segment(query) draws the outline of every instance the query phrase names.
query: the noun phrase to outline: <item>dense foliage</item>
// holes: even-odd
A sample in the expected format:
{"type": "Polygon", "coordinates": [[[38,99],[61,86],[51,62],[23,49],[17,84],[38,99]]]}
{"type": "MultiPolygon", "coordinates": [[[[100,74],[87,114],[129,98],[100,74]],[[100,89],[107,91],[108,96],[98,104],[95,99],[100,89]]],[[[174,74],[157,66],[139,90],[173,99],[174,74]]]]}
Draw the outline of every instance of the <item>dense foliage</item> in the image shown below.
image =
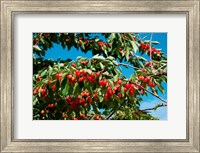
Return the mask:
{"type": "Polygon", "coordinates": [[[158,96],[158,90],[164,94],[164,89],[161,84],[163,82],[167,82],[167,58],[162,51],[155,48],[159,42],[150,40],[146,40],[135,33],[103,33],[99,34],[81,33],[37,33],[33,35],[33,119],[58,120],[92,120],[103,120],[107,119],[116,120],[154,120],[159,118],[154,117],[148,113],[148,109],[144,110],[140,110],[140,104],[144,95],[152,94],[162,102],[153,108],[150,108],[155,110],[159,107],[167,106],[166,101],[158,96]],[[54,44],[58,44],[62,45],[63,49],[67,48],[66,52],[75,47],[77,50],[85,53],[92,52],[93,58],[76,57],[76,62],[70,59],[62,60],[48,60],[44,58],[47,50],[53,48],[54,44]],[[122,74],[121,67],[122,66],[128,67],[133,69],[133,73],[130,78],[128,78],[122,74]],[[145,58],[146,55],[149,59],[145,58]]]}

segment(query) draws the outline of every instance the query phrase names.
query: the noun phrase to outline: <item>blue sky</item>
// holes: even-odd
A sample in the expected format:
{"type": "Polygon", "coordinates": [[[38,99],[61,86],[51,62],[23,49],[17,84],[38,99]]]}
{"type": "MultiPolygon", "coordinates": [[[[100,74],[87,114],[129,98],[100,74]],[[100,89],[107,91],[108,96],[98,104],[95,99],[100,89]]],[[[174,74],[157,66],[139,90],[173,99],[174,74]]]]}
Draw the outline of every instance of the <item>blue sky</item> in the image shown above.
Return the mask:
{"type": "MultiPolygon", "coordinates": [[[[61,45],[55,44],[54,43],[54,47],[50,49],[48,49],[44,58],[47,59],[51,59],[56,60],[59,58],[62,60],[69,58],[73,60],[76,60],[76,57],[79,56],[90,58],[92,57],[92,53],[90,51],[85,54],[86,53],[81,52],[81,50],[78,50],[73,47],[72,47],[70,51],[68,51],[67,46],[64,50],[61,45]]],[[[153,33],[152,37],[152,41],[156,41],[160,42],[160,44],[153,46],[159,49],[162,49],[162,51],[166,56],[167,54],[167,33],[153,33]]],[[[140,107],[141,109],[152,108],[157,104],[159,104],[163,102],[150,94],[147,95],[149,96],[143,96],[143,102],[142,102],[140,107]]],[[[165,107],[161,107],[154,111],[150,111],[153,116],[157,117],[161,120],[167,120],[167,108],[165,107]]],[[[123,75],[127,76],[125,77],[130,77],[130,75],[135,71],[131,68],[126,68],[122,66],[121,68],[122,68],[123,75]]],[[[164,99],[167,100],[167,84],[165,83],[161,84],[163,85],[165,93],[163,96],[163,94],[159,92],[159,96],[164,99]]],[[[146,36],[145,40],[150,40],[151,33],[139,33],[139,34],[142,39],[145,35],[146,36]]],[[[144,56],[147,60],[149,57],[144,55],[144,56]]],[[[104,38],[99,35],[101,40],[102,39],[104,38]]]]}

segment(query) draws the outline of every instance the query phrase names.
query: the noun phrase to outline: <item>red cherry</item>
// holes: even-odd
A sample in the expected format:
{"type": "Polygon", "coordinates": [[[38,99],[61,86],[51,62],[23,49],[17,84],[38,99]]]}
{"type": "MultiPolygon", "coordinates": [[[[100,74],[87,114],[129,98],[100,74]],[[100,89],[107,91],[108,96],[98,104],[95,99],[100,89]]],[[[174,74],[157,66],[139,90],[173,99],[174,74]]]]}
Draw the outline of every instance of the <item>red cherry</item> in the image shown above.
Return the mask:
{"type": "Polygon", "coordinates": [[[42,109],[40,113],[43,114],[46,112],[43,110],[42,109]]]}
{"type": "Polygon", "coordinates": [[[134,90],[132,89],[130,89],[129,94],[132,95],[134,94],[134,90]]]}
{"type": "Polygon", "coordinates": [[[80,116],[83,120],[84,119],[87,117],[83,114],[80,114],[80,116]]]}
{"type": "Polygon", "coordinates": [[[148,60],[145,65],[147,67],[149,67],[151,64],[148,60]]]}
{"type": "Polygon", "coordinates": [[[76,68],[76,64],[73,63],[71,66],[75,68],[76,68]]]}
{"type": "Polygon", "coordinates": [[[104,100],[106,100],[107,102],[108,98],[108,94],[106,93],[104,96],[104,100]]]}
{"type": "Polygon", "coordinates": [[[153,88],[156,86],[153,82],[149,82],[149,86],[153,88]]]}
{"type": "Polygon", "coordinates": [[[87,71],[83,70],[83,73],[82,73],[85,77],[87,75],[87,71]]]}
{"type": "Polygon", "coordinates": [[[77,70],[76,69],[75,74],[78,78],[80,75],[80,74],[79,70],[77,70]]]}
{"type": "Polygon", "coordinates": [[[122,94],[118,94],[118,98],[121,99],[122,98],[122,94]]]}
{"type": "Polygon", "coordinates": [[[48,84],[51,84],[52,82],[52,80],[50,80],[49,79],[48,84]]]}
{"type": "Polygon", "coordinates": [[[144,90],[143,91],[142,89],[141,94],[144,95],[144,90]]]}
{"type": "Polygon", "coordinates": [[[138,78],[141,82],[142,81],[144,80],[144,76],[138,76],[138,78]]]}
{"type": "Polygon", "coordinates": [[[72,99],[72,97],[71,96],[67,96],[66,99],[67,102],[70,103],[72,99]]]}
{"type": "Polygon", "coordinates": [[[115,86],[114,89],[114,91],[118,90],[118,86],[115,86]]]}
{"type": "Polygon", "coordinates": [[[40,80],[41,82],[42,76],[38,76],[37,79],[38,83],[40,80]]]}
{"type": "Polygon", "coordinates": [[[85,103],[85,99],[84,98],[80,100],[79,103],[82,103],[80,104],[85,103]]]}
{"type": "Polygon", "coordinates": [[[98,92],[95,92],[93,95],[93,97],[98,97],[98,92]]]}
{"type": "Polygon", "coordinates": [[[94,73],[91,73],[90,76],[91,77],[93,78],[94,77],[94,73]]]}
{"type": "Polygon", "coordinates": [[[107,94],[110,96],[114,95],[113,94],[113,92],[111,88],[109,87],[107,90],[107,94]]]}
{"type": "Polygon", "coordinates": [[[99,77],[101,73],[99,71],[98,73],[97,71],[96,76],[99,77]]]}
{"type": "Polygon", "coordinates": [[[88,61],[83,62],[84,65],[87,65],[88,63],[88,61]]]}
{"type": "Polygon", "coordinates": [[[97,116],[96,114],[94,117],[95,120],[98,120],[99,118],[98,114],[97,116]]]}
{"type": "Polygon", "coordinates": [[[71,74],[68,74],[67,77],[69,80],[73,77],[72,76],[71,74]]]}
{"type": "Polygon", "coordinates": [[[127,89],[131,88],[130,87],[130,84],[128,82],[127,85],[126,83],[124,87],[127,89]]]}
{"type": "Polygon", "coordinates": [[[34,95],[37,94],[37,90],[35,88],[33,92],[34,95]]]}
{"type": "Polygon", "coordinates": [[[89,96],[87,100],[89,103],[90,104],[91,104],[92,106],[93,102],[92,100],[89,96]]]}
{"type": "Polygon", "coordinates": [[[62,78],[62,74],[58,74],[60,73],[56,74],[56,79],[61,80],[62,78]]]}
{"type": "Polygon", "coordinates": [[[72,120],[78,120],[78,118],[73,117],[72,120]]]}
{"type": "Polygon", "coordinates": [[[146,77],[144,80],[144,82],[149,82],[150,81],[150,77],[146,77]]]}
{"type": "Polygon", "coordinates": [[[54,104],[50,104],[50,106],[52,109],[55,105],[54,104]]]}
{"type": "Polygon", "coordinates": [[[55,91],[57,87],[56,84],[51,87],[52,91],[55,91]]]}
{"type": "Polygon", "coordinates": [[[126,86],[125,88],[124,86],[124,92],[128,91],[127,90],[126,86]]]}
{"type": "Polygon", "coordinates": [[[105,87],[107,85],[107,81],[105,80],[100,80],[99,83],[100,86],[105,87]]]}
{"type": "Polygon", "coordinates": [[[84,45],[88,44],[88,40],[87,39],[84,43],[84,45]]]}
{"type": "Polygon", "coordinates": [[[142,72],[145,72],[145,69],[142,69],[142,72]]]}
{"type": "Polygon", "coordinates": [[[70,38],[67,38],[66,41],[68,44],[70,42],[70,38]]]}
{"type": "Polygon", "coordinates": [[[78,80],[78,82],[83,82],[84,81],[84,77],[80,77],[78,80]]]}
{"type": "Polygon", "coordinates": [[[72,76],[71,81],[74,82],[75,80],[74,76],[73,78],[72,76]]]}
{"type": "Polygon", "coordinates": [[[134,89],[134,84],[129,84],[129,88],[134,89]]]}
{"type": "Polygon", "coordinates": [[[122,80],[120,79],[118,79],[118,84],[122,84],[122,80]]]}
{"type": "Polygon", "coordinates": [[[41,89],[40,91],[42,96],[46,96],[45,95],[47,91],[46,89],[41,89]]]}
{"type": "Polygon", "coordinates": [[[86,95],[82,92],[81,95],[83,97],[86,95]]]}

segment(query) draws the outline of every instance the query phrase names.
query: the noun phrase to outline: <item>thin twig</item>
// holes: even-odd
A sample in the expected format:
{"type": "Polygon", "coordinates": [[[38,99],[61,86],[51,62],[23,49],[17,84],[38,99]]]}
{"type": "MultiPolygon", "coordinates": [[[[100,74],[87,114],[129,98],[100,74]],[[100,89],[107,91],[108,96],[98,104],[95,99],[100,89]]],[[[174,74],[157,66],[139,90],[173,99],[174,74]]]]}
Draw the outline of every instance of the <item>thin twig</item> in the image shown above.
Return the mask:
{"type": "Polygon", "coordinates": [[[151,43],[153,35],[153,32],[150,37],[150,43],[149,41],[150,49],[150,67],[152,70],[152,57],[151,50],[152,46],[151,48],[151,43]]]}
{"type": "Polygon", "coordinates": [[[131,65],[122,63],[119,63],[119,65],[130,67],[136,69],[140,69],[142,68],[135,67],[131,65]]]}
{"type": "Polygon", "coordinates": [[[159,72],[157,71],[164,67],[168,65],[165,64],[164,65],[158,68],[154,73],[156,74],[156,72],[159,72]]]}
{"type": "Polygon", "coordinates": [[[114,113],[113,109],[110,114],[105,118],[106,120],[110,119],[110,118],[114,113]]]}
{"type": "Polygon", "coordinates": [[[153,75],[149,75],[149,77],[161,76],[166,75],[167,77],[167,72],[161,72],[163,73],[158,73],[153,75]]]}
{"type": "MultiPolygon", "coordinates": [[[[158,105],[157,104],[156,109],[160,107],[166,107],[168,105],[166,104],[162,104],[164,103],[158,105]]],[[[149,108],[141,110],[142,111],[155,110],[155,107],[151,108],[149,108]]]]}
{"type": "MultiPolygon", "coordinates": [[[[113,109],[112,109],[110,113],[107,117],[104,118],[107,120],[111,119],[110,118],[110,116],[111,118],[114,113],[115,113],[113,109]]],[[[120,109],[120,107],[121,107],[119,103],[118,104],[118,109],[120,109]]]]}

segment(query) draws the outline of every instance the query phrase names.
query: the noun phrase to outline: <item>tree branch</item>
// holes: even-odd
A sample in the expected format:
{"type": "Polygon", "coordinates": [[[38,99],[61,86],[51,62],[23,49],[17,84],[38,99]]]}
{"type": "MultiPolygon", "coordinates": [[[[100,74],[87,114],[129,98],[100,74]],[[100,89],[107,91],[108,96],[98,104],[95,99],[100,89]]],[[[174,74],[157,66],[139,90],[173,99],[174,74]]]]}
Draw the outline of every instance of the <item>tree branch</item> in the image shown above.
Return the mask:
{"type": "Polygon", "coordinates": [[[160,104],[152,108],[149,108],[141,110],[142,111],[154,110],[160,107],[166,107],[168,105],[166,104],[162,104],[164,103],[160,104]]]}
{"type": "Polygon", "coordinates": [[[110,118],[114,113],[113,109],[110,114],[106,117],[104,118],[107,120],[111,119],[110,118]]]}
{"type": "Polygon", "coordinates": [[[166,75],[167,77],[167,72],[162,72],[164,73],[153,74],[155,75],[150,75],[150,77],[159,76],[166,75]]]}
{"type": "Polygon", "coordinates": [[[132,83],[138,86],[141,86],[139,87],[148,92],[162,101],[166,103],[168,102],[157,95],[143,87],[143,86],[137,84],[133,82],[132,83]]]}
{"type": "MultiPolygon", "coordinates": [[[[146,89],[146,88],[143,87],[143,86],[139,85],[134,82],[131,81],[131,83],[135,84],[136,86],[140,86],[142,89],[148,92],[159,99],[164,102],[167,103],[168,102],[160,97],[158,95],[154,94],[154,93],[146,89]]],[[[167,75],[167,73],[165,74],[164,72],[163,74],[157,74],[156,76],[159,76],[159,75],[167,75]]],[[[105,76],[114,77],[110,75],[105,75],[105,76]]],[[[155,76],[155,75],[154,75],[155,76]]]]}

